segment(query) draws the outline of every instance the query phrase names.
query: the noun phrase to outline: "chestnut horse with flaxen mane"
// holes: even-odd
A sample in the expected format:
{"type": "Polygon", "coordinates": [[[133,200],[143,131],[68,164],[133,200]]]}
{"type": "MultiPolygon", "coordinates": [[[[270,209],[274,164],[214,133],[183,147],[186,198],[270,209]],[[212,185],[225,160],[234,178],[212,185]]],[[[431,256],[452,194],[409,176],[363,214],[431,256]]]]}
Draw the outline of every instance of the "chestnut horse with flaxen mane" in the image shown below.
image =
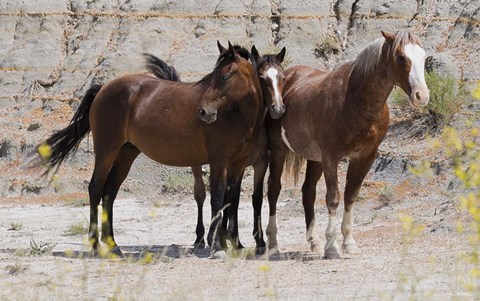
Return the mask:
{"type": "Polygon", "coordinates": [[[268,194],[270,209],[270,217],[267,229],[268,245],[272,252],[277,249],[276,204],[281,187],[280,181],[285,159],[288,151],[307,160],[305,180],[301,190],[307,230],[307,241],[311,243],[312,251],[320,251],[320,240],[316,232],[314,208],[317,182],[324,172],[326,185],[326,202],[329,215],[324,252],[325,258],[337,258],[341,256],[341,251],[336,241],[336,212],[339,202],[337,167],[340,161],[346,158],[349,162],[344,197],[345,207],[341,229],[344,238],[342,248],[345,253],[357,253],[358,249],[352,234],[353,222],[353,205],[357,198],[362,183],[376,156],[377,150],[387,132],[389,124],[389,112],[386,100],[396,84],[409,96],[410,105],[415,108],[423,107],[428,103],[429,93],[424,76],[424,64],[426,56],[419,38],[406,30],[401,30],[395,34],[382,32],[383,36],[371,43],[352,61],[346,63],[331,71],[319,70],[303,66],[291,67],[286,70],[286,80],[283,97],[286,108],[284,116],[279,120],[268,120],[270,155],[270,172],[268,194]]]}
{"type": "Polygon", "coordinates": [[[46,140],[40,147],[48,146],[52,153],[40,158],[41,163],[46,163],[52,167],[59,166],[67,156],[77,148],[79,143],[88,132],[92,131],[95,154],[95,166],[89,186],[90,204],[90,220],[89,237],[94,253],[99,249],[98,228],[98,206],[101,200],[106,219],[102,219],[102,241],[108,244],[113,254],[122,255],[121,251],[114,239],[113,228],[113,202],[136,157],[142,152],[150,158],[162,164],[185,167],[209,164],[211,173],[210,182],[212,221],[207,239],[212,251],[226,247],[224,240],[225,229],[219,228],[227,186],[235,185],[241,180],[246,160],[256,141],[264,115],[265,107],[258,77],[252,64],[240,56],[229,42],[229,49],[223,48],[218,42],[221,52],[213,71],[198,82],[192,83],[179,82],[172,78],[162,79],[146,74],[127,75],[111,81],[102,87],[93,85],[87,92],[69,125],[46,140]]]}

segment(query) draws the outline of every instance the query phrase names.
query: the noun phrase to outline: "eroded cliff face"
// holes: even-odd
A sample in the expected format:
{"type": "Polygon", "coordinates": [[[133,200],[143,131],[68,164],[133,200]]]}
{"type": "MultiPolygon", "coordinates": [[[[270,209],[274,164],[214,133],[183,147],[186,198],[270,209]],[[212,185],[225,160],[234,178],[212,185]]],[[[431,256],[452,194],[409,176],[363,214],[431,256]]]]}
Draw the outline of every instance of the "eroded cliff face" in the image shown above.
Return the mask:
{"type": "MultiPolygon", "coordinates": [[[[104,83],[123,74],[144,71],[142,53],[151,53],[171,63],[186,81],[197,80],[212,70],[218,54],[216,40],[226,44],[228,40],[248,47],[255,44],[262,54],[286,45],[289,65],[304,64],[328,69],[353,57],[365,46],[380,35],[380,30],[391,31],[407,27],[421,37],[428,54],[433,56],[432,64],[440,72],[452,74],[462,80],[472,82],[480,79],[479,62],[480,36],[479,21],[480,1],[428,0],[340,0],[336,1],[322,0],[248,0],[244,1],[232,0],[209,1],[203,0],[168,1],[164,0],[127,0],[123,1],[95,0],[80,1],[74,0],[20,0],[0,2],[0,121],[2,132],[0,136],[0,163],[4,171],[0,177],[0,196],[13,196],[59,189],[41,184],[26,171],[19,168],[29,150],[54,131],[66,126],[82,95],[92,83],[104,83]]],[[[84,179],[89,179],[93,159],[91,143],[86,138],[75,159],[69,163],[69,172],[63,172],[62,189],[84,191],[84,179]],[[75,177],[82,179],[68,180],[75,177]]],[[[153,182],[158,178],[154,166],[142,157],[133,173],[153,182]]]]}

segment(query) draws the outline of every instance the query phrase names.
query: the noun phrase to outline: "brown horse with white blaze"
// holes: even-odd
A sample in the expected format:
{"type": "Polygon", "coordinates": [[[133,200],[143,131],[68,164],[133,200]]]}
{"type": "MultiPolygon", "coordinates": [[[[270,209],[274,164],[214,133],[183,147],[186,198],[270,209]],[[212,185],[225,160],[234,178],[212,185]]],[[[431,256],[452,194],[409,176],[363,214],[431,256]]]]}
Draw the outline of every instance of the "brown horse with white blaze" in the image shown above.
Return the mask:
{"type": "Polygon", "coordinates": [[[401,30],[394,34],[382,32],[382,36],[370,44],[352,61],[346,63],[331,71],[319,70],[303,66],[293,67],[286,70],[286,85],[284,91],[284,101],[287,108],[283,117],[279,120],[270,120],[268,125],[270,152],[270,174],[268,192],[270,207],[270,219],[267,228],[268,245],[270,249],[277,249],[276,204],[281,187],[280,181],[287,152],[292,151],[295,155],[308,160],[302,195],[307,231],[307,241],[311,243],[312,251],[320,251],[320,240],[316,231],[314,207],[317,183],[324,172],[326,185],[326,202],[329,215],[324,252],[325,258],[339,258],[342,253],[336,241],[336,212],[339,202],[337,167],[340,161],[346,158],[349,162],[344,195],[345,206],[341,230],[344,237],[342,248],[344,253],[357,253],[358,249],[352,234],[353,222],[353,206],[358,196],[361,185],[373,163],[379,146],[387,132],[389,124],[389,112],[386,100],[396,84],[408,94],[411,106],[415,108],[425,106],[429,99],[429,92],[424,77],[425,52],[419,39],[407,30],[401,30]]]}
{"type": "MultiPolygon", "coordinates": [[[[259,77],[265,103],[271,118],[276,119],[280,118],[285,111],[282,94],[285,77],[282,65],[286,52],[285,46],[277,54],[268,54],[260,55],[255,46],[252,46],[251,53],[257,73],[259,77]]],[[[268,145],[266,128],[263,124],[254,148],[247,160],[247,166],[252,166],[254,170],[254,190],[252,196],[252,202],[254,213],[254,222],[253,233],[256,243],[256,249],[258,253],[263,253],[266,248],[266,244],[264,240],[261,219],[261,209],[263,201],[263,192],[264,180],[268,165],[268,145]]],[[[202,248],[205,244],[204,239],[203,210],[203,206],[206,195],[201,166],[193,166],[192,171],[195,179],[194,186],[194,197],[197,204],[198,210],[196,233],[197,237],[194,245],[202,248]]],[[[230,218],[229,229],[229,235],[234,244],[239,248],[243,247],[238,238],[238,223],[236,214],[237,210],[233,208],[230,218]]],[[[231,206],[233,207],[238,206],[238,198],[234,197],[235,202],[231,206]]]]}
{"type": "Polygon", "coordinates": [[[92,87],[84,97],[69,126],[48,138],[44,143],[50,146],[51,155],[41,158],[42,163],[59,166],[66,157],[77,148],[80,141],[91,129],[95,153],[95,166],[89,187],[90,203],[90,219],[89,238],[95,252],[99,249],[98,218],[98,206],[101,200],[106,218],[102,219],[102,241],[108,244],[114,254],[122,254],[113,237],[113,204],[120,186],[126,177],[135,158],[142,152],[150,158],[162,164],[187,167],[196,165],[209,164],[211,173],[210,180],[212,220],[207,240],[211,248],[217,250],[226,246],[222,243],[224,230],[219,228],[227,187],[240,181],[248,155],[251,151],[259,133],[265,107],[258,77],[251,63],[240,56],[229,42],[229,48],[221,52],[213,71],[198,82],[190,83],[161,79],[145,74],[127,75],[111,81],[102,87],[92,87]]]}

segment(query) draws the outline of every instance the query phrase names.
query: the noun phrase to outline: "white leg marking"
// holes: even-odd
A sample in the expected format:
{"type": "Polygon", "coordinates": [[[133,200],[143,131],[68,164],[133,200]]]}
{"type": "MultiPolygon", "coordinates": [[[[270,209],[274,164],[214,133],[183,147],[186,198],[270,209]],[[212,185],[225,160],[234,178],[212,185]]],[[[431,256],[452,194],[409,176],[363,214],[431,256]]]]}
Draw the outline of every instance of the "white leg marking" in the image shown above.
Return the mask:
{"type": "Polygon", "coordinates": [[[273,216],[270,216],[266,231],[268,242],[269,253],[278,253],[277,233],[276,216],[277,215],[273,216]]]}
{"type": "Polygon", "coordinates": [[[336,241],[336,216],[334,215],[329,215],[329,222],[325,233],[327,241],[325,247],[325,254],[324,256],[329,259],[341,258],[340,249],[336,241]]]}
{"type": "Polygon", "coordinates": [[[350,254],[358,254],[359,250],[353,237],[352,231],[353,227],[353,208],[348,212],[344,211],[344,213],[341,228],[342,233],[344,237],[344,240],[342,245],[342,249],[345,253],[350,254]]]}
{"type": "Polygon", "coordinates": [[[317,232],[316,222],[315,219],[314,219],[307,229],[306,238],[308,243],[309,242],[310,243],[311,251],[319,253],[321,249],[320,247],[320,243],[321,241],[317,232]]]}
{"type": "Polygon", "coordinates": [[[293,152],[293,150],[290,144],[287,139],[285,130],[282,125],[281,130],[281,135],[282,139],[288,148],[293,152]]]}

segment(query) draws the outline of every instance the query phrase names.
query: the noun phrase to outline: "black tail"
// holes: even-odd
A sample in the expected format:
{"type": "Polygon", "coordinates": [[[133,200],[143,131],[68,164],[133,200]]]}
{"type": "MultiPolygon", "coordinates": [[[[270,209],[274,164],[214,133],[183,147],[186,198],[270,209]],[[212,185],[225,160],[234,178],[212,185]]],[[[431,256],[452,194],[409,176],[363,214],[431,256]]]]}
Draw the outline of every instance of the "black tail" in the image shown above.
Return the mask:
{"type": "Polygon", "coordinates": [[[173,81],[180,81],[180,78],[177,72],[174,67],[170,66],[162,60],[158,58],[153,55],[147,53],[143,53],[147,63],[146,65],[147,69],[151,72],[157,77],[161,79],[173,81]]]}
{"type": "Polygon", "coordinates": [[[78,108],[67,127],[50,136],[47,140],[37,146],[36,151],[39,157],[33,161],[31,165],[35,166],[44,165],[49,169],[43,175],[47,175],[52,168],[56,167],[55,171],[56,173],[62,163],[70,154],[75,152],[77,149],[81,140],[87,135],[90,130],[89,117],[89,113],[92,103],[102,86],[100,85],[92,85],[87,91],[78,108]]]}

